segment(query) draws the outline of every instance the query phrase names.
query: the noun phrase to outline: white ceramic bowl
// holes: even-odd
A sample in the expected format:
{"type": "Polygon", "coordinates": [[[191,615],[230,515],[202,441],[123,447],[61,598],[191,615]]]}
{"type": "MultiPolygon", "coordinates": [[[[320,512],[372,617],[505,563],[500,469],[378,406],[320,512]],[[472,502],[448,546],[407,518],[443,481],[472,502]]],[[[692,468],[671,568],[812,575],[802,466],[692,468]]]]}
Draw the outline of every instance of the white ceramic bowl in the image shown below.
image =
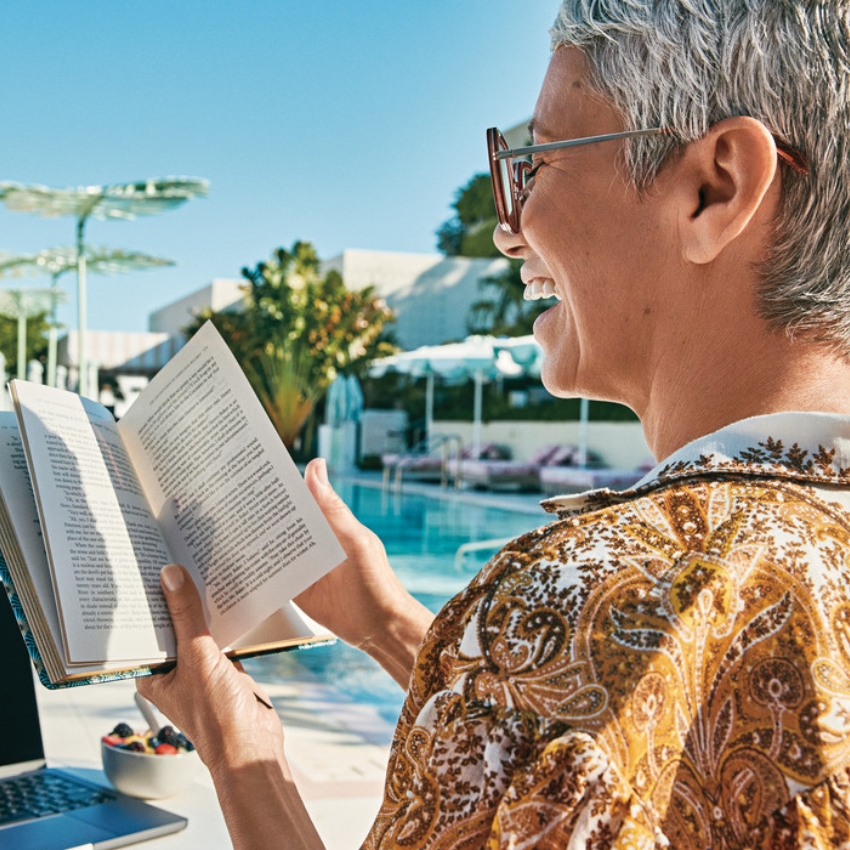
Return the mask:
{"type": "Polygon", "coordinates": [[[131,796],[147,799],[170,797],[181,793],[190,785],[196,772],[199,759],[196,752],[184,752],[168,755],[160,755],[140,753],[111,746],[101,741],[102,762],[105,775],[113,786],[120,791],[131,796]]]}

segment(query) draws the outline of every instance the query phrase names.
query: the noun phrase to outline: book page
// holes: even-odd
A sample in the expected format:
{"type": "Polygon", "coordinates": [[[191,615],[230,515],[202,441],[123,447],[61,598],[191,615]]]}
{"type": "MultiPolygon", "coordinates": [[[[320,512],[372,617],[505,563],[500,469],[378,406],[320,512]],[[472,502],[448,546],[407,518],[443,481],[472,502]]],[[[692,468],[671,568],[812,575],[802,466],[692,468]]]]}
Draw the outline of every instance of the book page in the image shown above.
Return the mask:
{"type": "Polygon", "coordinates": [[[40,606],[50,636],[57,647],[62,647],[62,635],[52,582],[43,539],[16,416],[12,411],[1,411],[0,416],[0,497],[26,567],[32,587],[40,602],[40,606]]]}
{"type": "Polygon", "coordinates": [[[71,662],[158,660],[174,654],[173,630],[158,580],[160,567],[172,557],[148,506],[110,414],[102,406],[69,392],[27,382],[13,381],[10,386],[17,408],[19,423],[37,504],[68,657],[71,662]]]}
{"type": "Polygon", "coordinates": [[[177,559],[193,573],[204,601],[210,631],[220,646],[227,646],[343,560],[343,552],[243,372],[214,326],[208,322],[152,381],[118,425],[151,507],[177,559]]]}

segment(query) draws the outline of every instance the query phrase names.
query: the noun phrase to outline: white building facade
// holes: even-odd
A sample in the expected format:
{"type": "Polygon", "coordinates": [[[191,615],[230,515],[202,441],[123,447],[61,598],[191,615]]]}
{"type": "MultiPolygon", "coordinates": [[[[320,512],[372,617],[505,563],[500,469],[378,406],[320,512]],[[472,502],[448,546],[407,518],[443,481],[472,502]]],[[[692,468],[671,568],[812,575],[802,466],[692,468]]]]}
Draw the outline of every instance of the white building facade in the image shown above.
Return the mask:
{"type": "MultiPolygon", "coordinates": [[[[348,290],[359,290],[369,286],[395,311],[398,320],[391,327],[400,346],[404,349],[462,339],[468,335],[467,322],[471,305],[484,297],[480,285],[480,280],[505,270],[505,259],[474,259],[439,255],[348,249],[341,254],[321,263],[322,274],[334,269],[341,274],[348,290]]],[[[149,331],[178,335],[199,310],[209,306],[215,311],[238,310],[244,299],[242,287],[246,281],[217,279],[210,284],[152,313],[149,319],[149,331]]]]}

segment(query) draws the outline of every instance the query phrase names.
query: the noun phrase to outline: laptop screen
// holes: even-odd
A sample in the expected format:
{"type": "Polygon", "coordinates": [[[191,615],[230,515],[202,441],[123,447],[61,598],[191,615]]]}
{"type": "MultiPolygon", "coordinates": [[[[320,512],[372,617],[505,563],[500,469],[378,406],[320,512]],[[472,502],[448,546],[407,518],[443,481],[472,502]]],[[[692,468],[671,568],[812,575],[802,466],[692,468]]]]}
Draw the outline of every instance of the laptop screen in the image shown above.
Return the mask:
{"type": "Polygon", "coordinates": [[[43,759],[44,755],[33,677],[33,668],[9,601],[5,593],[0,590],[0,679],[3,683],[3,694],[0,699],[0,767],[43,759]]]}

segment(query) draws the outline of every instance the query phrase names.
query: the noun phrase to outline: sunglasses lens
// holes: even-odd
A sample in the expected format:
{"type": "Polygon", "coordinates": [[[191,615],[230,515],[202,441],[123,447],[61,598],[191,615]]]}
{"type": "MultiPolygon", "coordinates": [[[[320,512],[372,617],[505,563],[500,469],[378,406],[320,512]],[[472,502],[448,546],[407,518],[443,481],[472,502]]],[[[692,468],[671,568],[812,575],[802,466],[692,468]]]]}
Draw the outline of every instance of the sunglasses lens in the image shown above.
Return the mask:
{"type": "Polygon", "coordinates": [[[512,170],[512,166],[510,160],[501,160],[498,162],[500,183],[503,207],[506,220],[505,223],[512,225],[515,219],[516,214],[515,209],[515,201],[514,182],[512,170]]]}
{"type": "Polygon", "coordinates": [[[518,224],[518,211],[515,201],[516,192],[514,182],[513,167],[510,159],[496,159],[495,154],[501,151],[508,150],[506,141],[500,132],[492,127],[488,132],[488,146],[490,153],[490,166],[494,197],[499,221],[502,228],[510,232],[516,232],[518,224]]]}

